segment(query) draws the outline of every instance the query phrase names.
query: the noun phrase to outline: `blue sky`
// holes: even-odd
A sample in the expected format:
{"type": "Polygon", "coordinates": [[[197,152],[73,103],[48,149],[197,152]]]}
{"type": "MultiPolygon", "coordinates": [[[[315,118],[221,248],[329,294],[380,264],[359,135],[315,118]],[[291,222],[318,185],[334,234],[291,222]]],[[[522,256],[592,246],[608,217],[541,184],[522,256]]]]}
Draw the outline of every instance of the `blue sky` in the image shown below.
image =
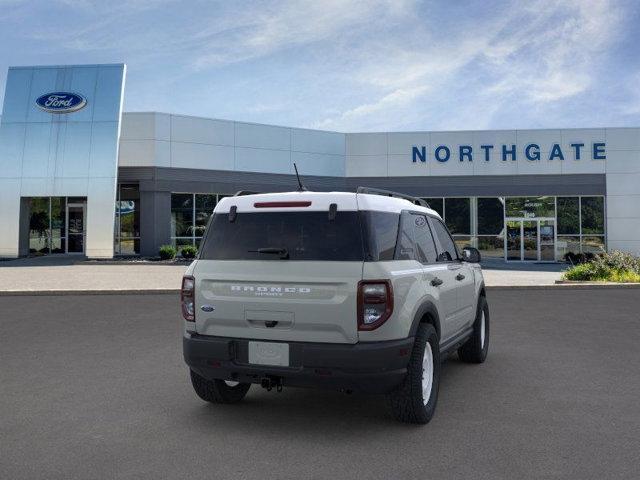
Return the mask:
{"type": "Polygon", "coordinates": [[[0,99],[4,93],[5,72],[9,65],[25,65],[126,62],[128,66],[125,111],[157,111],[342,131],[445,130],[621,126],[640,126],[640,2],[629,0],[434,1],[386,0],[246,1],[66,0],[62,1],[0,0],[0,99]]]}

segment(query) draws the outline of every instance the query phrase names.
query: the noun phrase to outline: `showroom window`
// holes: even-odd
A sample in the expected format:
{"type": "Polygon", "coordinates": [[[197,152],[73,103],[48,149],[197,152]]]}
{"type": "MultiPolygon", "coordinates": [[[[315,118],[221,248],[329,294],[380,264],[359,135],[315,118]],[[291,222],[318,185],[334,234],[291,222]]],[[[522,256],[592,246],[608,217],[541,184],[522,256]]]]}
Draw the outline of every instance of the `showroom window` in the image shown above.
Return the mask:
{"type": "Polygon", "coordinates": [[[49,254],[84,253],[86,197],[31,197],[29,201],[29,252],[36,255],[49,254]]]}
{"type": "Polygon", "coordinates": [[[64,197],[34,197],[29,200],[29,252],[32,254],[41,254],[62,253],[66,253],[66,228],[65,224],[66,218],[65,212],[66,200],[64,197]]]}
{"type": "Polygon", "coordinates": [[[605,251],[605,214],[604,197],[586,197],[582,196],[580,200],[581,235],[581,246],[582,252],[589,253],[600,253],[605,251]]]}
{"type": "Polygon", "coordinates": [[[562,259],[565,254],[570,252],[577,253],[600,253],[605,251],[605,214],[604,197],[598,196],[584,196],[582,197],[557,197],[557,213],[558,231],[557,246],[558,258],[562,259]]]}
{"type": "Polygon", "coordinates": [[[436,211],[443,219],[444,217],[444,200],[445,199],[436,197],[434,198],[424,198],[424,199],[428,204],[431,209],[436,211]]]}
{"type": "Polygon", "coordinates": [[[424,198],[433,210],[438,212],[451,232],[459,250],[467,245],[476,246],[480,251],[483,257],[504,258],[505,226],[505,218],[537,221],[537,219],[550,219],[541,221],[541,227],[548,228],[553,235],[553,240],[546,239],[548,245],[555,245],[556,258],[561,261],[566,253],[592,252],[596,253],[605,251],[605,201],[603,196],[583,196],[567,197],[540,196],[536,197],[438,197],[424,198]]]}
{"type": "Polygon", "coordinates": [[[137,185],[120,184],[118,187],[115,211],[114,252],[117,255],[135,255],[140,253],[140,200],[139,189],[137,185]]]}
{"type": "Polygon", "coordinates": [[[445,198],[445,206],[444,210],[445,214],[445,222],[447,227],[452,235],[471,235],[471,198],[445,198]]]}
{"type": "Polygon", "coordinates": [[[477,200],[477,248],[480,250],[482,257],[504,258],[504,207],[505,199],[501,197],[487,198],[478,197],[477,200]]]}
{"type": "Polygon", "coordinates": [[[576,253],[580,252],[580,201],[579,197],[557,197],[557,253],[558,259],[562,259],[568,252],[576,253]]]}
{"type": "Polygon", "coordinates": [[[506,217],[525,218],[555,218],[555,197],[542,196],[540,197],[506,197],[505,210],[506,217]]]}
{"type": "Polygon", "coordinates": [[[443,219],[453,237],[455,242],[459,249],[473,244],[472,227],[472,198],[466,197],[450,197],[446,198],[438,197],[423,198],[429,204],[430,208],[436,211],[443,219]]]}
{"type": "Polygon", "coordinates": [[[218,201],[227,195],[209,194],[177,193],[172,193],[171,198],[171,240],[173,245],[178,249],[182,246],[191,245],[198,247],[204,233],[208,221],[218,201]]]}

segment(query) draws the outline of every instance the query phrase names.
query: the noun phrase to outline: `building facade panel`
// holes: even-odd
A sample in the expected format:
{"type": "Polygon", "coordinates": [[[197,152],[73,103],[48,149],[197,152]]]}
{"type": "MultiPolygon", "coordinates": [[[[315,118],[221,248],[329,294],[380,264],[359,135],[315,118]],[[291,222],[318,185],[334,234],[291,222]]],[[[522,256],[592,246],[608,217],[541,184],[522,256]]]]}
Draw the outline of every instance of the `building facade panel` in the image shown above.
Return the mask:
{"type": "Polygon", "coordinates": [[[321,176],[335,176],[339,177],[344,176],[344,156],[338,154],[316,153],[312,153],[293,151],[291,153],[291,164],[295,163],[299,171],[306,175],[321,176]]]}
{"type": "Polygon", "coordinates": [[[235,145],[238,147],[244,147],[256,149],[290,151],[291,147],[291,129],[286,127],[275,126],[255,124],[249,123],[235,122],[235,145]]]}
{"type": "MultiPolygon", "coordinates": [[[[234,148],[230,146],[214,145],[171,141],[170,144],[170,166],[174,168],[205,168],[215,170],[226,169],[231,170],[235,169],[234,148]]],[[[156,161],[154,166],[165,166],[156,161]]]]}
{"type": "Polygon", "coordinates": [[[29,67],[10,68],[0,124],[0,139],[13,134],[21,135],[16,140],[0,147],[0,170],[17,174],[10,178],[11,188],[7,190],[18,197],[5,204],[12,207],[0,214],[5,231],[0,234],[0,250],[3,256],[17,257],[26,245],[34,245],[34,251],[46,253],[85,253],[98,257],[113,255],[114,210],[123,86],[125,65],[85,65],[79,66],[29,67]],[[29,239],[15,239],[15,232],[24,231],[25,215],[30,219],[29,239]],[[22,149],[15,151],[22,137],[22,149]]]}
{"type": "Polygon", "coordinates": [[[171,128],[170,133],[172,142],[177,142],[194,143],[210,145],[231,146],[235,145],[235,135],[234,122],[230,121],[207,119],[175,115],[170,115],[171,128]]]}
{"type": "Polygon", "coordinates": [[[170,143],[151,139],[121,139],[119,151],[119,166],[146,166],[151,167],[155,166],[162,167],[170,167],[170,143]]]}
{"type": "MultiPolygon", "coordinates": [[[[291,150],[295,152],[322,154],[344,157],[345,151],[345,135],[341,133],[309,130],[305,129],[293,128],[291,131],[291,150]]],[[[338,175],[342,172],[339,170],[334,174],[338,175]]]]}
{"type": "Polygon", "coordinates": [[[148,140],[170,140],[170,130],[168,129],[163,137],[156,127],[159,114],[143,112],[134,112],[132,113],[123,113],[122,118],[122,124],[121,141],[131,140],[135,141],[148,140]]]}
{"type": "Polygon", "coordinates": [[[388,133],[351,133],[346,135],[346,153],[347,157],[353,157],[362,155],[373,156],[388,155],[388,133]]]}
{"type": "Polygon", "coordinates": [[[346,155],[346,162],[345,173],[347,177],[356,176],[370,176],[375,177],[388,175],[388,156],[385,154],[381,154],[377,155],[346,155]]]}

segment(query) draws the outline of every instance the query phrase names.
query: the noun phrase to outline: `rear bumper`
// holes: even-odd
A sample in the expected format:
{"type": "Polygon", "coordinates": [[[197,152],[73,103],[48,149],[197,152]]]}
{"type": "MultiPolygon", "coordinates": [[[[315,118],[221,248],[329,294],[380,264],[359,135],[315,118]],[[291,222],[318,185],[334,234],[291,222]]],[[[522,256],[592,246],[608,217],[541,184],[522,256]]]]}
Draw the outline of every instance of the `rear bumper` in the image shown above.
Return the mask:
{"type": "Polygon", "coordinates": [[[315,387],[357,391],[365,393],[387,393],[399,385],[406,374],[407,367],[414,341],[413,337],[400,340],[351,344],[337,344],[294,342],[289,342],[289,367],[254,365],[248,363],[248,339],[206,336],[186,332],[183,338],[183,352],[185,361],[190,368],[200,375],[211,380],[215,379],[234,380],[244,383],[260,383],[264,377],[276,377],[284,386],[315,387]]]}

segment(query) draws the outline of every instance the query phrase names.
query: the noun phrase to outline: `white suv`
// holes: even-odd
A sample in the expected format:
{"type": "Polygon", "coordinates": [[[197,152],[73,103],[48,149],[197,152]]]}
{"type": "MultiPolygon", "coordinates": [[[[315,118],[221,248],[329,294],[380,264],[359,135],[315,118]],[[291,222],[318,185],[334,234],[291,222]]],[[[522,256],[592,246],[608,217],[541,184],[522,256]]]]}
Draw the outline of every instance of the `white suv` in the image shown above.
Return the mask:
{"type": "Polygon", "coordinates": [[[201,398],[212,403],[231,403],[241,401],[253,383],[280,390],[283,386],[326,387],[340,390],[387,394],[394,417],[405,422],[426,423],[432,418],[437,400],[441,360],[456,349],[463,362],[482,363],[487,355],[489,339],[489,314],[478,250],[466,247],[461,255],[440,216],[419,199],[380,190],[359,188],[357,193],[304,191],[266,194],[240,194],[222,199],[214,210],[198,255],[183,279],[181,299],[184,319],[184,359],[190,368],[193,387],[201,398]]]}

